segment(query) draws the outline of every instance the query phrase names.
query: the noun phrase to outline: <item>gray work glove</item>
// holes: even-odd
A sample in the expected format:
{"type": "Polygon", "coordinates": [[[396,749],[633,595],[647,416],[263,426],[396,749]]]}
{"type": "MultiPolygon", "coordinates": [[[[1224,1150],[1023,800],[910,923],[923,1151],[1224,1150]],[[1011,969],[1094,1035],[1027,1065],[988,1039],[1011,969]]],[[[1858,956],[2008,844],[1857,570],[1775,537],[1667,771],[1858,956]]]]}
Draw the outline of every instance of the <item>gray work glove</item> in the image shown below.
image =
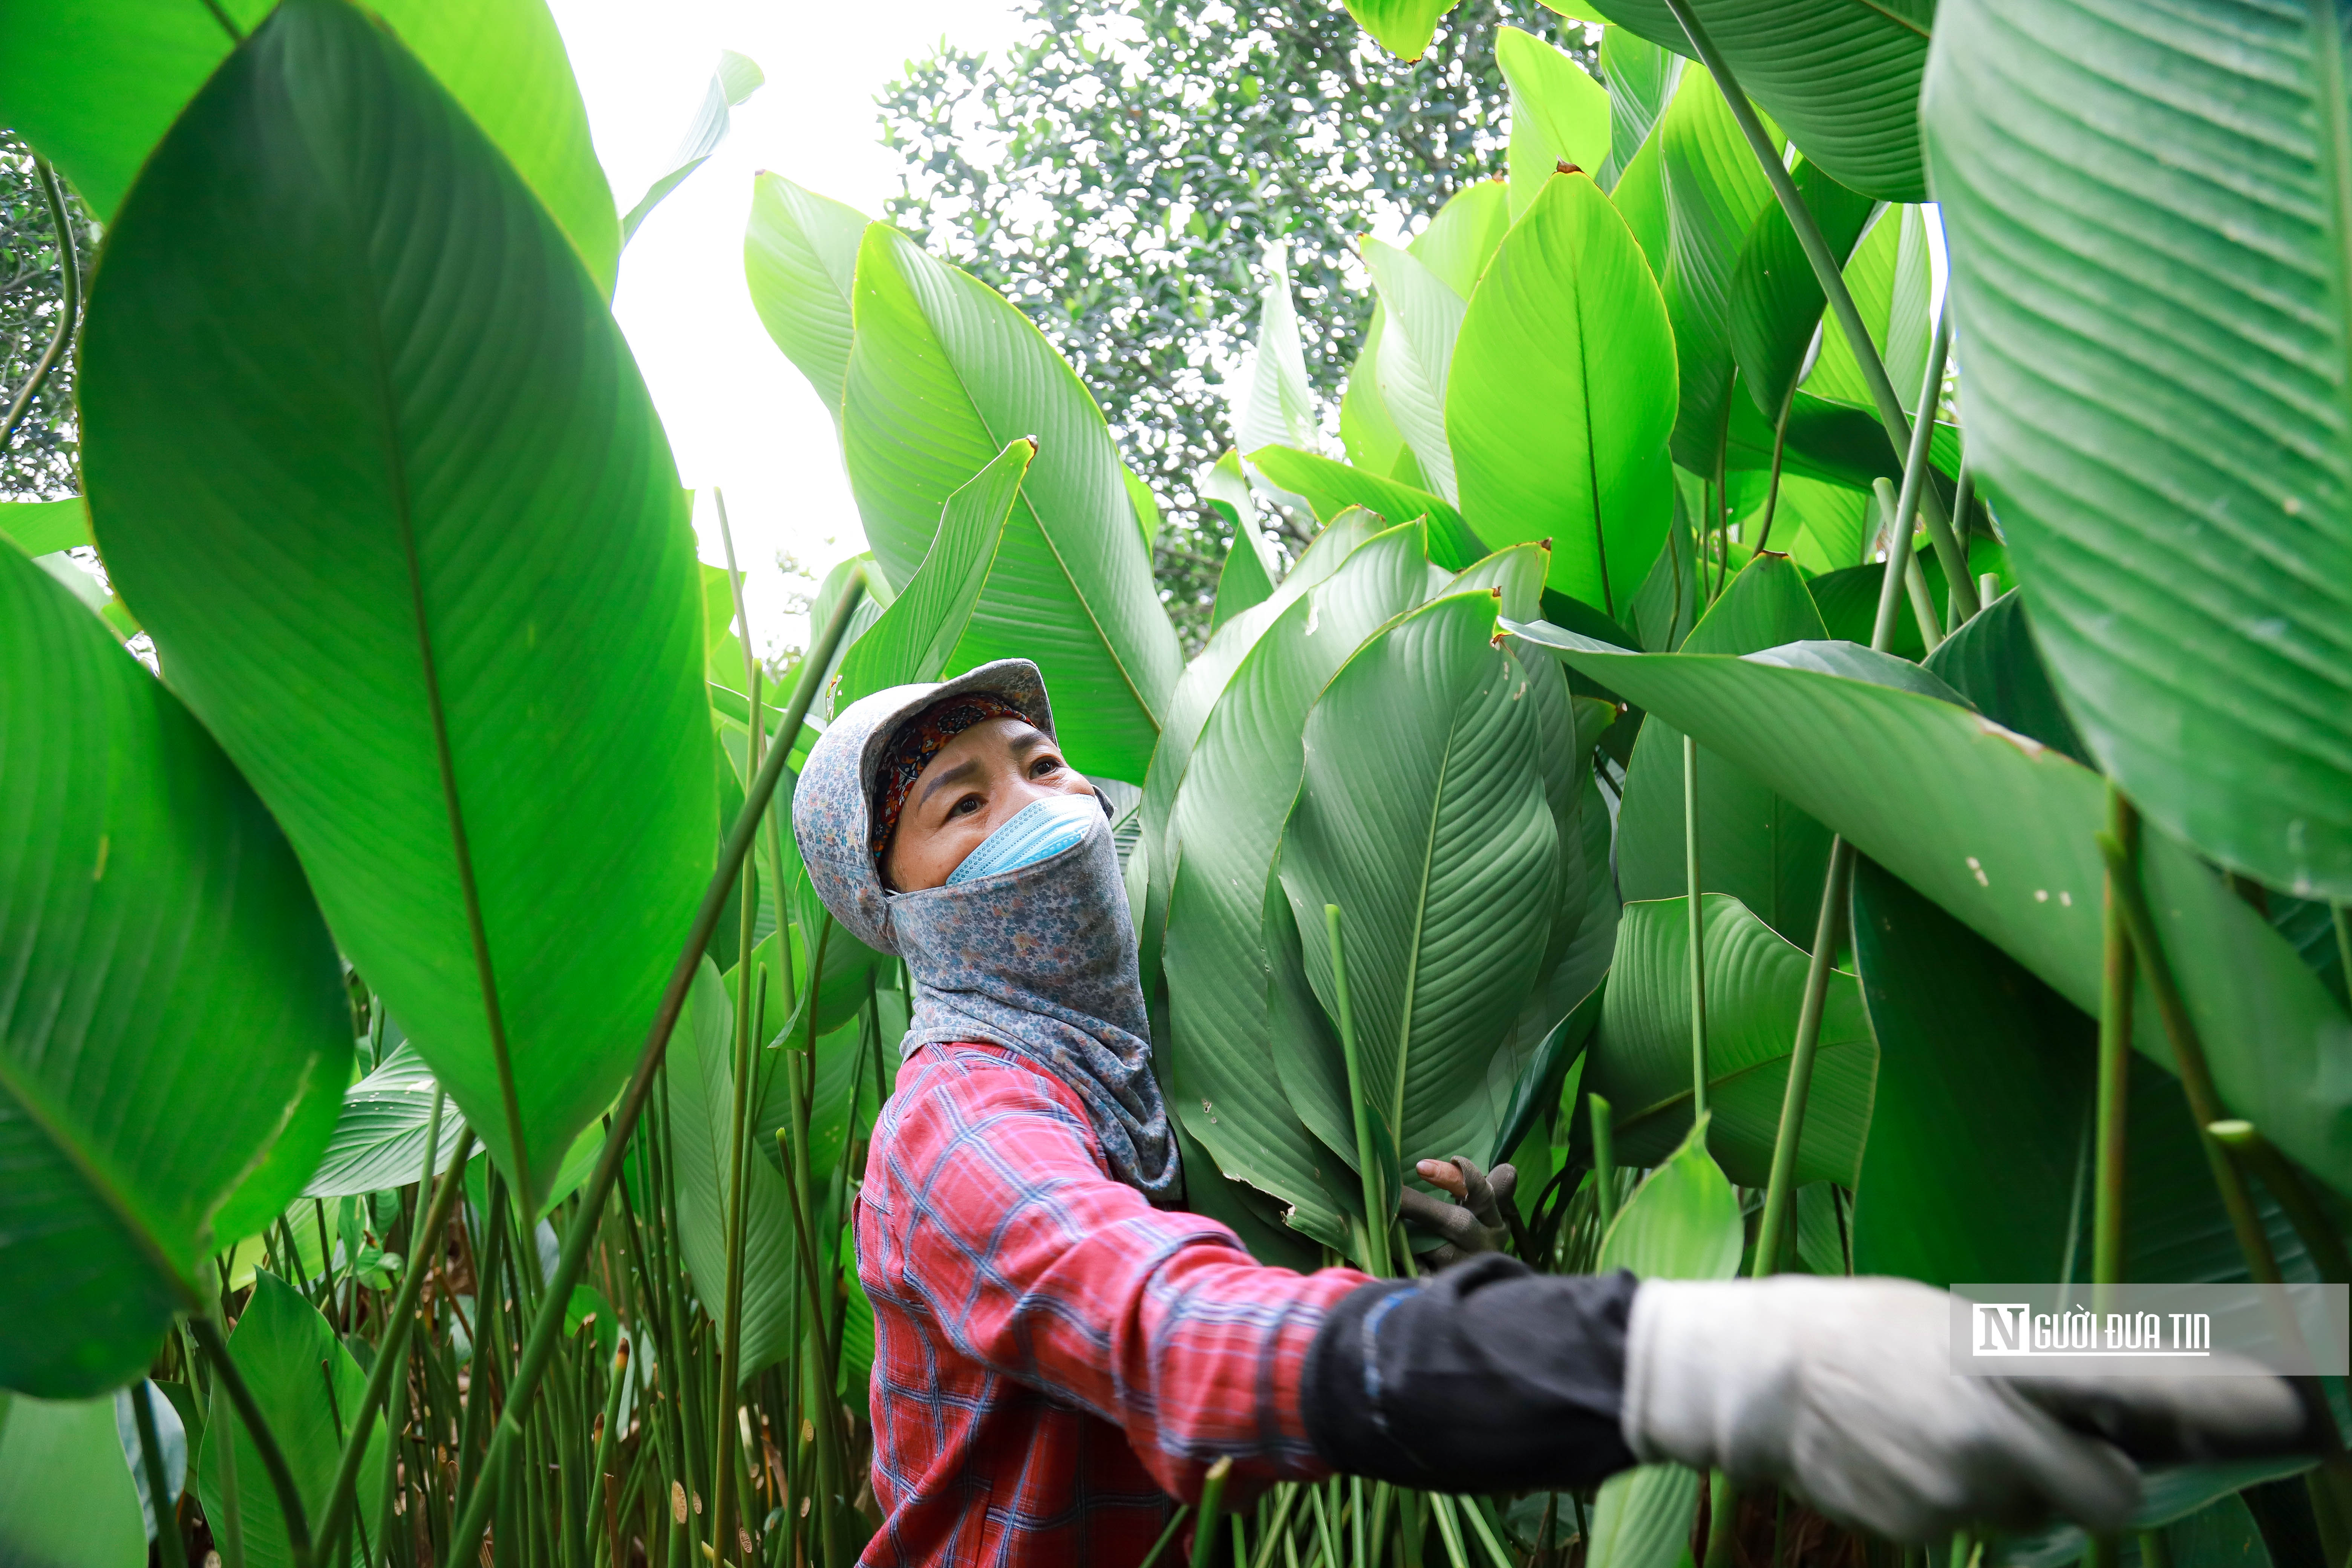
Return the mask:
{"type": "Polygon", "coordinates": [[[1948,1294],[1905,1279],[1783,1277],[1750,1281],[1644,1281],[1630,1313],[1622,1426],[1628,1445],[1643,1462],[1673,1461],[1790,1489],[1837,1520],[1898,1541],[1925,1542],[1980,1521],[2006,1529],[2030,1528],[2053,1510],[2095,1531],[2122,1527],[2140,1503],[2138,1471],[2121,1450],[2081,1426],[2116,1435],[2158,1434],[2181,1458],[2293,1452],[2307,1431],[2305,1404],[2287,1382],[2247,1363],[2251,1376],[1984,1379],[1950,1371],[1948,1294]]]}
{"type": "Polygon", "coordinates": [[[1457,1156],[1450,1161],[1423,1160],[1415,1166],[1419,1175],[1450,1194],[1453,1202],[1408,1187],[1402,1193],[1399,1209],[1404,1218],[1444,1238],[1444,1244],[1424,1258],[1431,1266],[1441,1268],[1476,1253],[1503,1250],[1510,1233],[1499,1208],[1516,1188],[1516,1170],[1508,1163],[1496,1167],[1491,1177],[1474,1162],[1457,1156]]]}

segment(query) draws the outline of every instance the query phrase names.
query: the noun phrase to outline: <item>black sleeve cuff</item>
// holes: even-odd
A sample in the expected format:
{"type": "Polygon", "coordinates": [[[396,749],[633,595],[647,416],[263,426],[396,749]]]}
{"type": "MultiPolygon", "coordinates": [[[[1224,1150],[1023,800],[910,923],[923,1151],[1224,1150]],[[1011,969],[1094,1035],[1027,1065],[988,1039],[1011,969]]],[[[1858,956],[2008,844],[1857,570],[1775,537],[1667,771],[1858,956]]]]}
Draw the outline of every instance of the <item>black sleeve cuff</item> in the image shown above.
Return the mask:
{"type": "Polygon", "coordinates": [[[1301,1402],[1307,1432],[1321,1457],[1338,1470],[1427,1489],[1451,1492],[1580,1488],[1635,1464],[1620,1428],[1627,1321],[1637,1281],[1623,1270],[1608,1276],[1542,1276],[1507,1257],[1490,1253],[1420,1280],[1375,1280],[1341,1298],[1310,1345],[1301,1402]]]}

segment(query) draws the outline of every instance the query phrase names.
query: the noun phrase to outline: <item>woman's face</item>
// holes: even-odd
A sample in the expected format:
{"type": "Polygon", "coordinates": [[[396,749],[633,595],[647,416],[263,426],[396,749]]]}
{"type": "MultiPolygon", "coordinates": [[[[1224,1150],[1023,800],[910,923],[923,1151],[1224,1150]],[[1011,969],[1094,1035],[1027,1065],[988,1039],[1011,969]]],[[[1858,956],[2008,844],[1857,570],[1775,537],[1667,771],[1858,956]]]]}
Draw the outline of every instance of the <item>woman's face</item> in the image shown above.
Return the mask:
{"type": "Polygon", "coordinates": [[[1093,795],[1091,783],[1066,765],[1055,743],[1036,728],[1017,719],[999,718],[983,721],[954,737],[930,760],[911,788],[882,863],[887,883],[897,891],[911,892],[942,886],[959,865],[1003,823],[1035,801],[1061,795],[1093,795]]]}

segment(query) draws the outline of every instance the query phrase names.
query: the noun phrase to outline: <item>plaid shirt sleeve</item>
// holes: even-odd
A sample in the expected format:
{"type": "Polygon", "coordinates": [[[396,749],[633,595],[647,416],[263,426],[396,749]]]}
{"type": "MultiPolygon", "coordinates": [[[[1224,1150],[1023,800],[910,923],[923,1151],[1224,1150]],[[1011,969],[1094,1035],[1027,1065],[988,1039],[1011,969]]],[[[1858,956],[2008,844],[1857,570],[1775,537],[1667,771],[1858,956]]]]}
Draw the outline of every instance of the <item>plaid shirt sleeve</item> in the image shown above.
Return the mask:
{"type": "Polygon", "coordinates": [[[885,1162],[884,1181],[866,1189],[898,1213],[867,1215],[860,1232],[880,1249],[877,1272],[957,1351],[995,1372],[1118,1425],[1160,1487],[1184,1500],[1197,1500],[1207,1464],[1232,1456],[1241,1480],[1315,1478],[1328,1473],[1307,1437],[1301,1414],[1301,1378],[1308,1348],[1332,1305],[1368,1279],[1345,1268],[1302,1274],[1255,1263],[1230,1228],[1200,1215],[1155,1211],[1137,1191],[1108,1176],[1076,1096],[1047,1074],[992,1046],[930,1047],[911,1060],[877,1131],[874,1152],[885,1162]]]}

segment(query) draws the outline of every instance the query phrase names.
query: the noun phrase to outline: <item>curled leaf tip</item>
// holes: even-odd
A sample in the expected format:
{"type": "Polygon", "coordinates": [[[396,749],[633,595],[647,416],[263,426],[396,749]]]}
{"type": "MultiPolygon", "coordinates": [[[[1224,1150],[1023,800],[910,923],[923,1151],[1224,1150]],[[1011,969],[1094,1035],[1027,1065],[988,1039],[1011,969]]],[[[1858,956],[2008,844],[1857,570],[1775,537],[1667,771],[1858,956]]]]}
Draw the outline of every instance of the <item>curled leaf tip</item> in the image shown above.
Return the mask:
{"type": "Polygon", "coordinates": [[[1538,549],[1548,553],[1553,549],[1553,539],[1549,536],[1546,536],[1538,542],[1538,549]]]}
{"type": "Polygon", "coordinates": [[[1492,597],[1498,601],[1503,597],[1503,590],[1500,585],[1491,586],[1489,591],[1492,597]]]}
{"type": "Polygon", "coordinates": [[[1580,165],[1564,159],[1556,162],[1556,173],[1565,174],[1573,174],[1584,173],[1580,165]]]}

